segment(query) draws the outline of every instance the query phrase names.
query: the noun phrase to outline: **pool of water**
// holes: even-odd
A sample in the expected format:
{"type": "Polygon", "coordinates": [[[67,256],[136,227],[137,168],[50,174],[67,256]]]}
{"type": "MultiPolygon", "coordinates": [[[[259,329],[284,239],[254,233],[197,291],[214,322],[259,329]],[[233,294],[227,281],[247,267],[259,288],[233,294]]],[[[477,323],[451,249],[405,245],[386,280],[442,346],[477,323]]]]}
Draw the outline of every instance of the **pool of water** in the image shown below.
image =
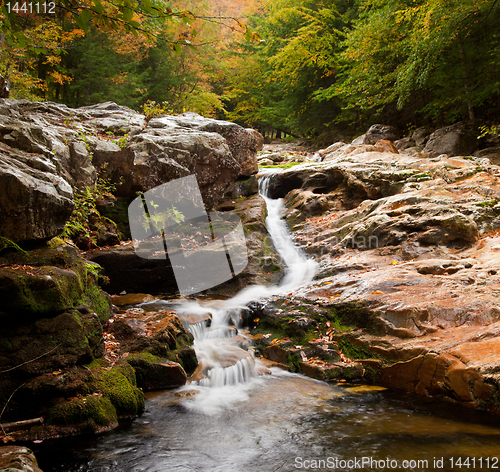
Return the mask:
{"type": "Polygon", "coordinates": [[[87,439],[74,438],[34,445],[43,472],[104,471],[161,472],[168,471],[263,472],[309,470],[483,470],[500,468],[496,458],[500,453],[500,429],[493,418],[454,407],[428,403],[415,404],[415,397],[398,394],[376,387],[342,384],[331,385],[273,368],[270,374],[259,377],[244,385],[211,388],[187,386],[179,390],[148,394],[146,413],[134,421],[111,432],[87,439]],[[468,467],[464,465],[468,456],[468,467]]]}

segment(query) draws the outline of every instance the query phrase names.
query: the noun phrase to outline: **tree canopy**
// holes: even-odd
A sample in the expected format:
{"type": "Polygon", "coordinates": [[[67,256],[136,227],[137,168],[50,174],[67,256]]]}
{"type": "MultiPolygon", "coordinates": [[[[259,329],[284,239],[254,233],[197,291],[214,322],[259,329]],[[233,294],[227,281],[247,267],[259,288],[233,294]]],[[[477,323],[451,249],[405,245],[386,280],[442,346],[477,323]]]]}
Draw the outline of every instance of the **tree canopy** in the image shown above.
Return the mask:
{"type": "Polygon", "coordinates": [[[234,78],[233,91],[238,100],[236,112],[249,123],[272,122],[277,127],[282,126],[300,134],[315,136],[348,126],[362,128],[379,120],[401,126],[415,126],[428,123],[444,124],[459,120],[489,119],[498,120],[500,112],[497,105],[500,92],[500,36],[497,25],[500,19],[500,6],[497,0],[295,0],[277,0],[268,2],[264,14],[253,17],[257,30],[266,41],[262,46],[254,47],[252,58],[254,70],[247,64],[242,67],[243,77],[234,78]],[[257,83],[249,78],[247,87],[245,74],[255,77],[257,71],[261,78],[257,83]]]}
{"type": "Polygon", "coordinates": [[[171,5],[162,0],[61,0],[48,12],[21,11],[20,3],[4,3],[0,10],[1,30],[0,74],[11,80],[13,97],[56,100],[75,106],[110,100],[136,108],[153,101],[173,112],[188,110],[229,119],[261,129],[271,128],[295,135],[326,138],[353,128],[361,129],[379,120],[401,127],[449,123],[460,120],[481,120],[486,123],[499,123],[500,113],[497,105],[500,94],[500,2],[496,0],[279,0],[178,0],[171,5]]]}

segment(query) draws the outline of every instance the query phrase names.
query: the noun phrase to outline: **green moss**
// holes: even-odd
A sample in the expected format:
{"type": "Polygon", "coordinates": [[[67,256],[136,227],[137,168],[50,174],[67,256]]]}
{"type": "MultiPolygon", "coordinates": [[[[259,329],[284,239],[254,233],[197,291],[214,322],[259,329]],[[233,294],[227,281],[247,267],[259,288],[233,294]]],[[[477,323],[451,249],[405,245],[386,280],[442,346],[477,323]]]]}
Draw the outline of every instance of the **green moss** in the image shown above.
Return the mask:
{"type": "Polygon", "coordinates": [[[479,206],[485,208],[491,208],[498,204],[499,202],[499,200],[495,199],[493,200],[476,203],[474,204],[477,206],[479,206]]]}
{"type": "Polygon", "coordinates": [[[133,198],[121,198],[119,197],[114,205],[101,206],[97,205],[102,216],[107,218],[114,222],[118,229],[120,238],[130,239],[131,238],[129,221],[128,216],[128,208],[133,198]]]}
{"type": "Polygon", "coordinates": [[[288,163],[276,165],[272,165],[260,166],[262,168],[280,168],[287,169],[304,163],[302,162],[288,162],[288,163]]]}
{"type": "Polygon", "coordinates": [[[75,398],[61,402],[51,408],[48,414],[46,422],[49,424],[72,425],[77,424],[86,424],[92,431],[97,431],[99,426],[111,426],[117,424],[117,413],[115,408],[109,398],[93,395],[83,397],[75,398]]]}
{"type": "Polygon", "coordinates": [[[13,249],[27,256],[29,254],[17,244],[9,239],[4,237],[0,236],[0,254],[3,250],[8,249],[13,249]]]}
{"type": "Polygon", "coordinates": [[[135,369],[138,383],[143,389],[148,391],[155,390],[160,390],[179,387],[186,383],[187,375],[182,366],[177,362],[171,362],[165,358],[154,356],[148,353],[140,353],[129,355],[125,360],[135,369]]]}
{"type": "Polygon", "coordinates": [[[144,410],[145,403],[143,393],[136,386],[135,373],[131,366],[126,364],[117,366],[109,370],[102,368],[93,370],[93,374],[95,379],[95,389],[99,391],[106,397],[110,399],[119,416],[136,416],[144,410]]]}
{"type": "Polygon", "coordinates": [[[357,345],[353,344],[348,336],[343,336],[336,341],[340,349],[344,355],[350,359],[371,359],[375,358],[374,354],[369,351],[365,346],[357,345]]]}
{"type": "Polygon", "coordinates": [[[97,314],[102,324],[112,316],[111,303],[107,295],[96,285],[92,284],[85,289],[84,300],[81,301],[86,304],[90,305],[97,314]]]}
{"type": "Polygon", "coordinates": [[[358,364],[347,364],[345,365],[336,367],[332,369],[325,370],[326,380],[337,380],[342,379],[348,381],[348,382],[362,379],[364,370],[362,366],[358,364]]]}
{"type": "Polygon", "coordinates": [[[167,359],[173,362],[178,362],[183,368],[188,375],[192,374],[198,366],[198,360],[194,350],[188,346],[184,346],[186,347],[181,347],[175,351],[171,351],[167,357],[167,359]]]}
{"type": "Polygon", "coordinates": [[[287,363],[291,372],[297,373],[301,372],[301,365],[302,359],[299,353],[297,352],[293,353],[289,351],[288,353],[287,351],[287,363]]]}
{"type": "Polygon", "coordinates": [[[352,302],[353,303],[348,303],[331,307],[330,311],[327,315],[329,320],[334,322],[334,326],[338,328],[339,330],[344,331],[355,328],[371,328],[373,324],[373,320],[369,312],[362,303],[352,302]]]}

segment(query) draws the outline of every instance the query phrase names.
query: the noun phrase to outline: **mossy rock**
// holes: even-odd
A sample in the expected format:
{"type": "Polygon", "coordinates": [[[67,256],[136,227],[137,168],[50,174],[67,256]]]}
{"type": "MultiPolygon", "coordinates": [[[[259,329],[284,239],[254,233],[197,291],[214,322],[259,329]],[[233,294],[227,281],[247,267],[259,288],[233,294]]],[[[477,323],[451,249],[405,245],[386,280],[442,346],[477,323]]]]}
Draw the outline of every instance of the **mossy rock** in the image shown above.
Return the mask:
{"type": "Polygon", "coordinates": [[[85,429],[93,432],[98,431],[104,427],[112,427],[118,424],[117,412],[110,399],[104,396],[94,395],[74,398],[62,401],[51,408],[46,419],[46,423],[50,425],[83,425],[85,429]]]}
{"type": "Polygon", "coordinates": [[[119,417],[129,417],[136,416],[144,410],[145,402],[143,393],[140,389],[136,387],[136,378],[134,370],[130,365],[125,364],[112,367],[109,371],[108,369],[96,367],[91,369],[95,379],[93,386],[94,390],[102,392],[103,396],[109,398],[116,410],[119,417]]]}
{"type": "Polygon", "coordinates": [[[56,248],[39,249],[23,253],[8,254],[0,258],[0,265],[5,266],[0,269],[0,298],[2,302],[1,312],[7,315],[16,315],[15,321],[21,322],[20,315],[27,319],[52,317],[76,307],[84,305],[88,306],[89,310],[97,313],[101,322],[105,322],[112,314],[109,298],[100,289],[98,283],[103,280],[99,275],[101,268],[97,265],[84,260],[74,248],[67,246],[60,246],[56,248]]]}
{"type": "Polygon", "coordinates": [[[187,376],[182,366],[178,363],[146,353],[130,354],[126,359],[127,363],[135,369],[138,384],[142,389],[147,391],[168,389],[180,387],[185,384],[187,380],[187,376]]]}
{"type": "Polygon", "coordinates": [[[107,293],[102,291],[97,285],[91,284],[86,288],[82,298],[80,301],[83,304],[87,306],[96,313],[101,323],[105,323],[109,319],[111,318],[113,314],[111,306],[112,306],[111,302],[110,297],[107,293]]]}
{"type": "Polygon", "coordinates": [[[79,276],[74,270],[52,267],[36,267],[25,269],[21,268],[0,268],[0,297],[2,301],[2,311],[18,315],[26,315],[40,318],[61,313],[77,304],[83,294],[83,287],[79,276]]]}
{"type": "Polygon", "coordinates": [[[0,334],[0,344],[2,348],[0,356],[0,370],[6,370],[17,365],[16,373],[20,375],[37,375],[90,362],[104,353],[104,344],[102,336],[102,326],[96,314],[92,313],[83,314],[77,310],[70,310],[52,318],[39,319],[31,323],[14,325],[5,323],[0,334]]]}
{"type": "Polygon", "coordinates": [[[177,351],[173,351],[168,358],[172,361],[177,362],[182,366],[187,375],[191,375],[195,371],[198,366],[198,361],[195,350],[188,346],[181,346],[177,351]]]}

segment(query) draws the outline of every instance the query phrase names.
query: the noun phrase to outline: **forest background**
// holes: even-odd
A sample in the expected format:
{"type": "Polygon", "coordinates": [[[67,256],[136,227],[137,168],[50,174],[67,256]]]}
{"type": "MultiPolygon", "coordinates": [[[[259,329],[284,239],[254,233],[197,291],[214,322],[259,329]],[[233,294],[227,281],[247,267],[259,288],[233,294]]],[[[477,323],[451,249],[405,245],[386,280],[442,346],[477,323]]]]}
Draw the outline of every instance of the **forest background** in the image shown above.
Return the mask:
{"type": "Polygon", "coordinates": [[[3,1],[1,9],[0,74],[10,85],[10,97],[61,102],[74,107],[109,101],[151,114],[193,112],[242,124],[276,136],[303,137],[326,143],[366,130],[369,125],[380,122],[398,127],[403,133],[424,125],[437,127],[463,120],[475,122],[497,132],[500,119],[500,0],[180,0],[168,4],[161,0],[59,0],[53,3],[3,1]]]}

